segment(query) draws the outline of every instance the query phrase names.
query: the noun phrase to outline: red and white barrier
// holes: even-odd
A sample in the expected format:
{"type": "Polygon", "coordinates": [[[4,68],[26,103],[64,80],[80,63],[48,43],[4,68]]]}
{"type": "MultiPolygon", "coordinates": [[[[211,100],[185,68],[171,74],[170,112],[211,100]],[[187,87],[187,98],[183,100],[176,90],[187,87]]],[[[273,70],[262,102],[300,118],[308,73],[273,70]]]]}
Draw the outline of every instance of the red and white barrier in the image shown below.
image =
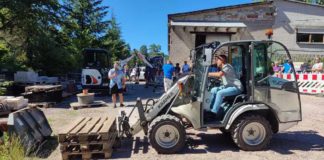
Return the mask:
{"type": "MultiPolygon", "coordinates": [[[[315,94],[324,93],[324,74],[320,73],[303,73],[299,74],[296,74],[296,79],[298,83],[299,91],[302,93],[315,94]]],[[[288,80],[295,80],[295,76],[292,74],[276,74],[276,77],[288,80]]]]}

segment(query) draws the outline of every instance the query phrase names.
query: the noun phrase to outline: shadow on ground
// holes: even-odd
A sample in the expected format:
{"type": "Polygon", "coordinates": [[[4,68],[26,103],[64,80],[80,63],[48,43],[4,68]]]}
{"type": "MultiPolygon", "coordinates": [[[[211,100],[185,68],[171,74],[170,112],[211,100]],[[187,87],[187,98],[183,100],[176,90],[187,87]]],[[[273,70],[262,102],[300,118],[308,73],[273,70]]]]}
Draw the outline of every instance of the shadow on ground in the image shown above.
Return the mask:
{"type": "Polygon", "coordinates": [[[121,145],[119,148],[115,148],[111,158],[113,159],[116,158],[131,158],[132,154],[140,154],[138,153],[144,154],[148,153],[149,149],[149,144],[148,139],[145,135],[143,138],[138,137],[132,138],[126,138],[121,140],[121,145]]]}
{"type": "MultiPolygon", "coordinates": [[[[155,89],[152,87],[145,88],[145,85],[143,84],[127,84],[127,91],[128,92],[124,93],[124,100],[126,104],[129,103],[134,103],[134,105],[136,100],[139,96],[142,100],[145,99],[157,99],[164,93],[163,88],[159,87],[155,89]]],[[[61,102],[52,107],[55,108],[61,108],[70,109],[70,103],[75,102],[77,102],[77,97],[75,96],[70,96],[72,97],[65,98],[64,101],[61,102]]],[[[111,96],[109,95],[96,95],[95,98],[96,101],[103,101],[107,103],[111,103],[111,96]]],[[[103,107],[101,106],[95,106],[91,108],[103,107]]]]}
{"type": "MultiPolygon", "coordinates": [[[[275,134],[272,140],[268,150],[270,150],[282,154],[293,154],[293,150],[308,151],[324,151],[324,138],[315,131],[294,131],[288,132],[275,134]]],[[[234,143],[229,135],[219,134],[221,133],[211,134],[201,133],[195,134],[189,133],[188,135],[194,138],[190,138],[187,142],[186,148],[181,151],[178,155],[185,154],[196,154],[215,153],[219,153],[225,151],[239,152],[240,150],[234,143]]],[[[136,138],[122,140],[122,145],[119,149],[114,150],[112,158],[130,158],[134,154],[146,154],[151,149],[152,149],[149,145],[147,136],[143,138],[139,137],[134,137],[136,138]]]]}
{"type": "Polygon", "coordinates": [[[324,151],[324,137],[318,134],[318,132],[311,130],[307,131],[294,131],[275,134],[270,145],[270,149],[281,154],[294,154],[293,150],[310,151],[324,151]]]}

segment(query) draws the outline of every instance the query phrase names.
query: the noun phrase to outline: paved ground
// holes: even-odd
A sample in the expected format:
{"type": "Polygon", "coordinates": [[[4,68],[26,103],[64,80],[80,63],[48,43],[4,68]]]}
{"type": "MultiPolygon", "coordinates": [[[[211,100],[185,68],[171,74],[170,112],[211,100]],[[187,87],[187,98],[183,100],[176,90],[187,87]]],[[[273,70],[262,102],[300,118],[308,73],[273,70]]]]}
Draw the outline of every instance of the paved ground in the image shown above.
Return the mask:
{"type": "MultiPolygon", "coordinates": [[[[156,159],[216,159],[247,159],[251,160],[266,159],[288,159],[294,160],[301,159],[320,160],[324,158],[324,98],[312,96],[302,95],[303,121],[296,126],[283,133],[279,133],[273,136],[269,149],[265,151],[249,152],[242,151],[237,148],[230,138],[222,134],[217,130],[208,130],[208,132],[200,132],[189,130],[188,133],[193,138],[197,148],[192,149],[189,147],[185,148],[181,153],[173,155],[160,155],[156,153],[154,149],[150,147],[147,138],[141,132],[131,140],[126,140],[122,142],[122,147],[113,152],[113,159],[156,159]]],[[[54,136],[58,133],[74,120],[81,116],[95,116],[106,115],[110,112],[119,112],[121,108],[113,109],[111,103],[110,98],[106,97],[97,97],[97,99],[104,100],[111,105],[107,107],[90,108],[75,110],[70,110],[67,102],[76,101],[76,98],[72,98],[67,101],[54,108],[43,109],[54,132],[54,136]]],[[[156,92],[152,92],[152,88],[144,89],[144,85],[131,85],[126,96],[126,104],[130,105],[134,104],[137,96],[143,97],[143,101],[149,98],[158,98],[162,93],[161,89],[156,92]]],[[[42,159],[47,159],[56,160],[61,159],[56,137],[53,137],[52,142],[48,145],[46,153],[42,159]]],[[[132,107],[122,108],[123,110],[129,111],[132,107]]]]}

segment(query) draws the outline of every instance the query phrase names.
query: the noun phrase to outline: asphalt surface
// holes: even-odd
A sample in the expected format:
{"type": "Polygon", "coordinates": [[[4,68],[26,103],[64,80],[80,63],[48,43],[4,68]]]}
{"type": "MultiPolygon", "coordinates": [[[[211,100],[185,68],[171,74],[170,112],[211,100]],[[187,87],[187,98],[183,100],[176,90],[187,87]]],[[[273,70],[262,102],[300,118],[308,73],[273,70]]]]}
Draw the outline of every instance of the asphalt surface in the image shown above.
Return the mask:
{"type": "MultiPolygon", "coordinates": [[[[271,160],[277,159],[298,160],[302,160],[306,159],[315,160],[324,160],[324,98],[308,95],[301,95],[303,115],[303,120],[299,124],[284,132],[280,133],[274,135],[272,140],[268,149],[261,151],[249,152],[240,150],[233,142],[229,136],[224,135],[218,130],[199,131],[191,130],[187,131],[188,136],[192,138],[191,145],[187,145],[181,153],[170,155],[163,155],[159,154],[149,145],[148,138],[141,132],[130,139],[126,139],[122,140],[122,145],[113,152],[111,159],[138,159],[142,160],[147,159],[182,159],[186,160],[193,159],[206,159],[221,160],[228,159],[271,160]]],[[[92,108],[87,108],[76,110],[69,109],[69,103],[76,101],[75,97],[68,99],[64,102],[52,108],[42,109],[46,115],[49,122],[53,130],[53,137],[49,144],[46,146],[40,159],[51,159],[56,160],[61,158],[58,144],[55,136],[70,123],[79,117],[86,116],[99,116],[106,115],[110,113],[119,113],[122,109],[129,113],[137,97],[142,97],[143,103],[150,98],[157,99],[163,92],[163,88],[157,88],[154,93],[152,88],[144,88],[144,84],[138,85],[128,85],[128,92],[125,96],[125,104],[130,105],[127,107],[113,109],[111,102],[110,97],[96,97],[97,100],[103,100],[109,104],[109,106],[92,108]]],[[[135,110],[135,115],[131,117],[130,122],[134,122],[138,117],[135,110]]]]}

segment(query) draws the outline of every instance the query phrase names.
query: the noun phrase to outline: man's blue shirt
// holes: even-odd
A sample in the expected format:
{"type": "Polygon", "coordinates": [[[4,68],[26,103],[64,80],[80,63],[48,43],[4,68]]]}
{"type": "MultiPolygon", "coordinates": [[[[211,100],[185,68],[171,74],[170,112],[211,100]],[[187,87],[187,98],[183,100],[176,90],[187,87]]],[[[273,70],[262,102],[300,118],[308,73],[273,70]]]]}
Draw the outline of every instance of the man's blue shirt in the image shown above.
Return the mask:
{"type": "Polygon", "coordinates": [[[163,67],[164,77],[170,79],[172,79],[173,74],[174,70],[174,69],[173,65],[169,64],[164,64],[163,67]]]}
{"type": "Polygon", "coordinates": [[[188,64],[184,64],[182,67],[182,71],[185,75],[186,74],[190,72],[190,66],[188,64]]]}
{"type": "Polygon", "coordinates": [[[217,67],[212,65],[212,66],[209,67],[208,72],[218,72],[219,70],[217,67]]]}
{"type": "Polygon", "coordinates": [[[284,63],[283,65],[284,69],[283,73],[290,73],[290,71],[291,67],[289,63],[284,63]]]}

